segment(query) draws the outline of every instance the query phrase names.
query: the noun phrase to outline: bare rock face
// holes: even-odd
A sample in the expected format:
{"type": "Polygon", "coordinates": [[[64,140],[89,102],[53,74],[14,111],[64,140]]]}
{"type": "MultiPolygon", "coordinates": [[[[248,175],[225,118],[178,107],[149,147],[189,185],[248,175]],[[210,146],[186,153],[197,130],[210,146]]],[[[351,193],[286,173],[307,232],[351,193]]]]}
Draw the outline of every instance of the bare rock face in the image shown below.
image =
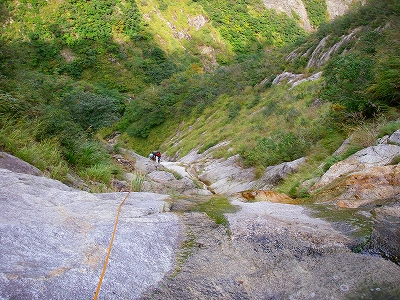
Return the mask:
{"type": "MultiPolygon", "coordinates": [[[[391,206],[382,207],[374,209],[373,214],[375,217],[373,230],[371,235],[371,239],[365,250],[370,253],[380,255],[391,260],[400,265],[400,201],[396,204],[391,206]]],[[[399,196],[398,200],[400,200],[399,196]]]]}
{"type": "Polygon", "coordinates": [[[337,188],[346,187],[341,194],[336,196],[338,207],[355,208],[373,203],[378,204],[383,204],[386,199],[390,199],[396,195],[400,195],[400,165],[395,165],[393,166],[380,166],[368,168],[367,170],[352,173],[337,185],[337,188]]]}
{"type": "MultiPolygon", "coordinates": [[[[340,53],[340,51],[343,51],[343,46],[357,39],[357,33],[363,28],[361,27],[352,30],[349,34],[341,36],[341,39],[332,46],[330,46],[328,42],[330,36],[326,36],[320,40],[319,44],[315,48],[313,47],[308,48],[302,47],[297,48],[288,55],[286,59],[292,62],[298,58],[308,59],[307,68],[316,67],[320,67],[327,63],[332,56],[332,55],[340,53]]],[[[297,74],[298,78],[293,78],[291,82],[296,82],[303,77],[301,74],[297,74]]]]}
{"type": "Polygon", "coordinates": [[[43,174],[40,170],[33,166],[20,159],[5,152],[0,152],[0,168],[9,170],[15,172],[24,173],[38,176],[42,176],[43,174]]]}
{"type": "Polygon", "coordinates": [[[369,243],[364,247],[364,251],[382,256],[400,264],[399,253],[400,243],[398,230],[400,222],[399,204],[400,186],[400,166],[397,162],[400,154],[400,147],[395,143],[398,132],[379,140],[377,146],[372,146],[359,151],[346,159],[333,165],[309,190],[316,201],[321,203],[326,202],[332,203],[339,209],[348,209],[369,215],[369,219],[374,223],[369,243]]]}
{"type": "MultiPolygon", "coordinates": [[[[307,210],[299,206],[266,202],[252,203],[241,203],[236,200],[231,203],[242,207],[238,213],[226,215],[229,221],[232,239],[233,243],[249,243],[253,245],[253,255],[259,256],[259,260],[255,260],[260,267],[267,272],[264,276],[251,276],[251,268],[243,268],[241,273],[244,288],[253,289],[253,295],[247,299],[353,299],[369,298],[371,291],[375,292],[376,288],[393,296],[400,292],[395,287],[397,279],[393,278],[390,272],[399,270],[399,266],[377,257],[365,256],[350,252],[349,247],[352,242],[349,238],[332,228],[330,224],[322,220],[312,218],[307,215],[307,210]],[[374,274],[370,268],[380,271],[374,274]]],[[[385,296],[375,295],[375,298],[385,296]]]]}
{"type": "Polygon", "coordinates": [[[286,13],[290,17],[294,18],[293,13],[293,11],[300,17],[302,25],[303,28],[308,31],[311,31],[311,27],[307,13],[307,12],[303,3],[301,0],[287,0],[283,1],[267,0],[263,0],[264,5],[269,9],[273,9],[282,12],[286,13]]]}
{"type": "Polygon", "coordinates": [[[311,193],[316,193],[320,201],[334,201],[339,207],[346,208],[356,208],[371,204],[381,204],[385,202],[385,199],[391,199],[400,193],[400,165],[391,165],[392,161],[400,154],[400,146],[387,144],[381,144],[379,145],[366,148],[356,153],[344,160],[333,165],[310,189],[311,193]]]}
{"type": "Polygon", "coordinates": [[[326,186],[331,183],[336,179],[344,176],[351,173],[369,169],[369,168],[377,166],[384,166],[388,165],[392,162],[394,158],[400,155],[400,146],[387,144],[380,144],[382,145],[372,146],[359,151],[348,158],[344,160],[333,165],[321,178],[312,188],[314,191],[321,188],[326,186]]]}
{"type": "Polygon", "coordinates": [[[387,142],[391,144],[399,145],[400,147],[400,130],[397,130],[397,131],[393,133],[393,134],[389,136],[387,142]]]}
{"type": "Polygon", "coordinates": [[[305,157],[297,159],[291,162],[285,162],[274,166],[270,166],[266,168],[264,175],[260,178],[254,186],[261,189],[268,189],[273,187],[280,183],[283,180],[290,174],[295,173],[301,165],[305,164],[305,157]]]}
{"type": "MultiPolygon", "coordinates": [[[[0,299],[92,299],[97,286],[112,234],[118,206],[128,193],[91,194],[71,188],[57,181],[42,177],[0,169],[0,299]]],[[[166,212],[169,207],[168,196],[148,193],[131,193],[122,207],[116,234],[108,266],[100,293],[100,299],[121,299],[128,295],[132,299],[138,298],[146,289],[156,285],[173,266],[175,252],[178,248],[182,229],[181,224],[174,214],[166,212]]]]}
{"type": "Polygon", "coordinates": [[[327,48],[326,43],[329,37],[329,36],[324,37],[317,46],[312,53],[307,65],[308,68],[315,66],[320,67],[327,63],[331,57],[333,55],[341,50],[342,46],[346,44],[355,39],[360,28],[353,29],[348,35],[343,35],[340,40],[331,47],[327,48]]]}
{"type": "Polygon", "coordinates": [[[163,171],[156,171],[148,174],[148,178],[152,180],[145,184],[143,191],[150,191],[160,193],[178,195],[176,194],[189,195],[208,195],[212,193],[197,186],[190,178],[185,176],[177,180],[172,173],[163,171]]]}
{"type": "Polygon", "coordinates": [[[201,15],[197,15],[199,16],[192,17],[188,17],[188,24],[193,27],[198,31],[199,30],[209,21],[206,16],[201,15]]]}
{"type": "Polygon", "coordinates": [[[237,155],[231,157],[226,160],[221,159],[213,161],[211,164],[208,164],[201,169],[201,172],[198,177],[204,182],[208,182],[211,189],[219,194],[230,194],[241,191],[251,189],[253,185],[253,181],[255,178],[254,172],[252,168],[245,169],[240,166],[238,162],[239,157],[237,155]]]}
{"type": "MultiPolygon", "coordinates": [[[[195,149],[178,161],[185,166],[190,164],[190,168],[194,170],[193,172],[197,174],[198,179],[210,187],[208,188],[218,194],[222,194],[229,195],[243,191],[254,189],[255,190],[270,189],[278,184],[290,174],[296,172],[301,165],[306,161],[303,157],[292,162],[287,162],[274,166],[269,166],[266,170],[264,174],[260,179],[256,179],[254,167],[244,168],[240,156],[236,155],[232,156],[227,159],[213,159],[211,151],[207,151],[199,155],[195,149]]],[[[221,143],[221,146],[227,144],[221,143]]],[[[214,148],[219,147],[217,144],[214,148]]]]}
{"type": "Polygon", "coordinates": [[[344,14],[348,11],[349,7],[354,1],[352,0],[327,0],[326,2],[328,11],[330,18],[330,19],[334,19],[335,17],[340,16],[344,14]]]}
{"type": "MultiPolygon", "coordinates": [[[[286,0],[282,1],[268,0],[263,0],[264,5],[268,8],[271,9],[286,13],[289,16],[293,18],[293,11],[300,17],[303,28],[308,31],[311,31],[312,29],[304,3],[300,0],[286,0]]],[[[349,7],[354,1],[352,0],[327,0],[326,3],[329,16],[330,19],[333,19],[344,14],[348,11],[349,7]]]]}
{"type": "Polygon", "coordinates": [[[399,293],[400,267],[382,258],[352,253],[349,248],[353,241],[334,229],[328,222],[310,217],[306,209],[292,205],[266,202],[248,203],[232,200],[232,204],[241,208],[238,212],[225,215],[229,222],[229,236],[224,227],[216,224],[204,214],[196,212],[184,213],[182,218],[187,229],[191,234],[190,243],[194,245],[176,276],[165,278],[161,284],[143,299],[283,299],[388,299],[395,298],[399,293]]]}

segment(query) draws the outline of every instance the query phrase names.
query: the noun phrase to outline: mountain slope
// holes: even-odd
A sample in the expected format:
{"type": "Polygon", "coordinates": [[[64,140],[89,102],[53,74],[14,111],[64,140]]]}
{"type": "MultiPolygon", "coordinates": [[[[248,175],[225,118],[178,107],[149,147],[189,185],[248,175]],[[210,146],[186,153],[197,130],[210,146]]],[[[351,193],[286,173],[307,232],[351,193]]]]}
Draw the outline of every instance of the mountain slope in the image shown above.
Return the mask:
{"type": "MultiPolygon", "coordinates": [[[[267,9],[260,1],[232,2],[222,0],[213,6],[207,1],[143,1],[139,3],[119,1],[76,1],[75,5],[67,1],[30,3],[11,1],[3,2],[1,57],[2,72],[1,83],[1,145],[5,149],[35,162],[29,144],[44,150],[51,149],[40,164],[57,176],[65,176],[69,165],[81,176],[107,182],[118,172],[92,142],[97,132],[103,139],[121,133],[121,144],[147,156],[149,151],[159,148],[170,157],[181,157],[193,149],[202,152],[223,141],[231,144],[215,153],[216,158],[239,154],[246,166],[255,166],[259,176],[267,166],[307,155],[316,164],[327,158],[353,130],[352,126],[364,118],[377,118],[374,114],[384,111],[391,122],[398,114],[394,108],[398,103],[396,56],[397,45],[398,4],[393,1],[371,1],[359,10],[353,10],[304,39],[305,32],[296,25],[296,20],[267,9]],[[309,80],[295,86],[275,84],[274,80],[287,72],[300,79],[314,78],[309,75],[320,76],[320,71],[325,71],[318,80],[309,80]],[[363,72],[352,72],[352,68],[363,72]]],[[[312,2],[303,2],[306,9],[312,2]]],[[[313,3],[324,7],[326,3],[313,3]]]]}

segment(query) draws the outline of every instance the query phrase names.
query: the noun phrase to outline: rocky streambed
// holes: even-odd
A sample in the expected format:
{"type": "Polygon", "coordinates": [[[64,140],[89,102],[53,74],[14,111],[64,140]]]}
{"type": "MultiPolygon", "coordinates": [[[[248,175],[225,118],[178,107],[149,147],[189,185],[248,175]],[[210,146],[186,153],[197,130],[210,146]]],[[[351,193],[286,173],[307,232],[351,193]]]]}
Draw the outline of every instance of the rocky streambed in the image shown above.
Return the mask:
{"type": "Polygon", "coordinates": [[[217,224],[203,213],[188,211],[181,213],[181,219],[186,229],[186,246],[190,244],[189,254],[181,264],[178,272],[168,274],[158,286],[145,294],[142,299],[398,299],[400,292],[399,282],[400,278],[399,271],[400,267],[391,262],[376,256],[357,254],[351,250],[356,241],[332,227],[330,223],[310,216],[310,211],[299,206],[267,202],[249,203],[233,200],[232,204],[239,208],[238,212],[225,215],[229,222],[229,229],[217,224]]]}
{"type": "MultiPolygon", "coordinates": [[[[227,196],[231,204],[237,208],[235,212],[225,213],[226,223],[220,224],[196,207],[201,203],[205,204],[213,195],[184,174],[186,169],[175,168],[175,172],[181,172],[180,176],[169,176],[165,166],[155,165],[137,156],[135,164],[153,175],[156,180],[147,187],[159,189],[183,189],[190,192],[185,195],[174,192],[175,196],[149,192],[131,192],[122,207],[114,243],[98,299],[400,299],[400,266],[371,251],[355,253],[361,239],[351,234],[355,227],[337,220],[327,221],[316,216],[315,208],[296,205],[263,201],[251,203],[237,193],[227,196]]],[[[123,192],[93,194],[71,188],[59,182],[41,176],[39,171],[19,160],[3,154],[0,162],[0,299],[92,299],[96,290],[102,270],[119,204],[127,193],[123,192]]],[[[375,213],[385,221],[390,213],[379,214],[379,206],[375,213]]],[[[385,229],[391,231],[390,227],[382,225],[377,234],[385,229]]],[[[390,248],[396,243],[383,243],[390,248]]],[[[392,237],[381,233],[380,237],[392,237]]]]}

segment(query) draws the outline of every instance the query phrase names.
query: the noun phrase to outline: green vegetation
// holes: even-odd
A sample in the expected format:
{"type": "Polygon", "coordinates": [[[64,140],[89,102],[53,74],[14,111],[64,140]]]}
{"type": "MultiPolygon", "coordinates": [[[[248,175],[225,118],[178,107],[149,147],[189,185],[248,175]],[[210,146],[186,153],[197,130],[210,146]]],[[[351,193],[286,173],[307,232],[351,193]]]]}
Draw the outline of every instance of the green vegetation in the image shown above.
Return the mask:
{"type": "Polygon", "coordinates": [[[19,69],[18,61],[12,64],[12,60],[5,62],[9,68],[2,69],[0,80],[0,148],[13,154],[34,165],[47,174],[54,178],[70,183],[72,179],[68,174],[79,177],[89,183],[91,191],[104,191],[110,189],[111,179],[121,173],[101,144],[93,138],[95,131],[104,126],[109,126],[120,117],[123,98],[118,92],[106,89],[99,85],[93,85],[86,82],[75,82],[68,77],[47,75],[40,72],[19,69]]]}
{"type": "Polygon", "coordinates": [[[397,130],[400,129],[400,121],[391,121],[386,123],[379,128],[379,132],[378,137],[382,137],[386,135],[390,135],[391,134],[397,130]]]}
{"type": "Polygon", "coordinates": [[[313,27],[317,28],[322,24],[328,21],[328,14],[326,1],[322,0],[304,0],[303,2],[305,5],[306,10],[309,18],[310,19],[310,23],[313,27]]]}
{"type": "Polygon", "coordinates": [[[278,188],[282,191],[298,196],[301,182],[316,176],[322,170],[317,166],[324,164],[325,168],[345,156],[335,157],[331,155],[350,134],[360,132],[369,137],[353,141],[355,149],[399,128],[398,123],[400,96],[400,4],[393,0],[369,0],[366,5],[354,8],[347,14],[327,24],[326,1],[308,0],[305,4],[312,25],[319,30],[307,36],[294,19],[267,9],[258,0],[138,1],[101,0],[91,1],[0,1],[1,36],[0,41],[0,148],[25,159],[53,177],[68,182],[69,174],[93,183],[93,190],[110,189],[111,178],[119,176],[120,172],[98,140],[117,131],[121,134],[119,144],[146,156],[153,149],[160,149],[168,155],[184,155],[195,148],[200,154],[212,148],[214,157],[226,157],[239,154],[245,166],[254,166],[260,177],[267,166],[307,156],[307,165],[278,188]],[[307,68],[308,54],[328,35],[327,46],[332,46],[351,33],[356,37],[343,45],[325,66],[307,68]],[[322,79],[302,83],[292,88],[284,84],[272,85],[274,78],[285,71],[310,75],[323,70],[322,79]],[[290,61],[287,55],[296,49],[300,55],[290,61]]]}
{"type": "Polygon", "coordinates": [[[133,174],[133,178],[131,182],[131,190],[135,192],[140,192],[142,191],[142,187],[145,180],[145,175],[138,171],[135,171],[133,174]]]}
{"type": "Polygon", "coordinates": [[[193,209],[205,213],[218,224],[225,225],[223,226],[228,227],[228,222],[224,215],[226,213],[235,213],[238,209],[229,202],[227,198],[218,196],[214,196],[208,201],[204,203],[200,203],[193,209]]]}
{"type": "Polygon", "coordinates": [[[268,10],[258,1],[246,1],[242,0],[234,1],[229,0],[207,1],[200,0],[196,2],[201,3],[210,17],[215,27],[219,30],[221,34],[230,44],[235,52],[239,54],[245,54],[251,52],[263,50],[267,46],[280,46],[294,41],[300,37],[305,36],[305,32],[297,26],[295,20],[289,18],[284,14],[279,14],[272,10],[268,10]]]}
{"type": "Polygon", "coordinates": [[[360,113],[368,117],[371,117],[377,109],[377,105],[370,100],[370,96],[365,93],[366,89],[370,85],[373,78],[372,68],[374,61],[370,58],[351,53],[351,54],[339,57],[331,61],[325,70],[326,84],[322,97],[338,104],[336,107],[337,110],[342,109],[348,113],[360,113]]]}
{"type": "Polygon", "coordinates": [[[199,246],[196,244],[196,240],[195,236],[191,230],[187,229],[186,228],[184,236],[184,240],[182,242],[180,251],[177,253],[176,264],[174,271],[171,276],[173,278],[177,276],[181,270],[181,269],[183,265],[192,254],[195,250],[195,246],[199,246]]]}

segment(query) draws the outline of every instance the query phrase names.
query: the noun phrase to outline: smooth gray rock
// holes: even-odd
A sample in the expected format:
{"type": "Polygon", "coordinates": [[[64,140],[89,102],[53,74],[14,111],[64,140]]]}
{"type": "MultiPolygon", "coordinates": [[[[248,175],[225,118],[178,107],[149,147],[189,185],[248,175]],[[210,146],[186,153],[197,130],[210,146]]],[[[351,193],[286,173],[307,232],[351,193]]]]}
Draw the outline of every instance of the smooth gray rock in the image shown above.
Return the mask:
{"type": "Polygon", "coordinates": [[[388,138],[388,143],[395,144],[400,146],[400,130],[395,131],[392,135],[388,138]]]}
{"type": "Polygon", "coordinates": [[[196,186],[192,179],[186,176],[179,179],[176,179],[172,173],[163,171],[154,171],[147,175],[149,180],[143,185],[143,191],[148,191],[166,194],[175,195],[179,194],[192,195],[201,195],[212,194],[202,187],[196,186]]]}
{"type": "Polygon", "coordinates": [[[326,2],[327,8],[329,15],[330,18],[332,19],[338,16],[340,16],[346,13],[350,6],[351,6],[352,2],[351,0],[327,0],[326,2]]]}
{"type": "Polygon", "coordinates": [[[310,32],[312,28],[310,23],[306,9],[303,2],[302,1],[290,0],[277,1],[271,0],[265,0],[261,1],[263,2],[267,9],[273,9],[279,11],[277,12],[282,12],[286,13],[289,17],[294,18],[295,13],[296,17],[300,18],[299,22],[304,29],[310,32]]]}
{"type": "Polygon", "coordinates": [[[278,184],[287,177],[291,174],[296,172],[300,166],[302,166],[306,161],[304,157],[303,157],[291,162],[285,162],[281,164],[267,167],[267,168],[264,174],[254,185],[257,189],[270,189],[278,184]]]}
{"type": "Polygon", "coordinates": [[[156,182],[164,183],[167,182],[174,180],[175,180],[175,178],[173,174],[168,172],[160,171],[154,171],[149,174],[148,175],[149,178],[156,182]]]}
{"type": "Polygon", "coordinates": [[[0,152],[0,168],[5,169],[16,172],[34,175],[38,176],[42,176],[43,174],[39,169],[16,157],[9,154],[5,152],[0,152]]]}
{"type": "MultiPolygon", "coordinates": [[[[92,299],[98,283],[113,229],[118,207],[127,193],[93,194],[72,189],[57,181],[46,178],[12,172],[4,169],[0,169],[0,299],[92,299]]],[[[131,193],[122,207],[116,234],[108,266],[100,293],[99,299],[119,299],[123,298],[136,299],[147,289],[157,284],[173,266],[175,253],[179,247],[179,242],[182,232],[181,223],[174,214],[163,212],[169,210],[168,196],[148,193],[131,193]]]]}
{"type": "Polygon", "coordinates": [[[209,183],[210,188],[218,194],[227,194],[229,195],[240,191],[247,190],[252,188],[255,177],[253,168],[245,169],[239,165],[239,155],[235,155],[225,160],[224,159],[214,160],[213,162],[206,165],[197,172],[201,173],[197,177],[204,182],[209,183]]]}

